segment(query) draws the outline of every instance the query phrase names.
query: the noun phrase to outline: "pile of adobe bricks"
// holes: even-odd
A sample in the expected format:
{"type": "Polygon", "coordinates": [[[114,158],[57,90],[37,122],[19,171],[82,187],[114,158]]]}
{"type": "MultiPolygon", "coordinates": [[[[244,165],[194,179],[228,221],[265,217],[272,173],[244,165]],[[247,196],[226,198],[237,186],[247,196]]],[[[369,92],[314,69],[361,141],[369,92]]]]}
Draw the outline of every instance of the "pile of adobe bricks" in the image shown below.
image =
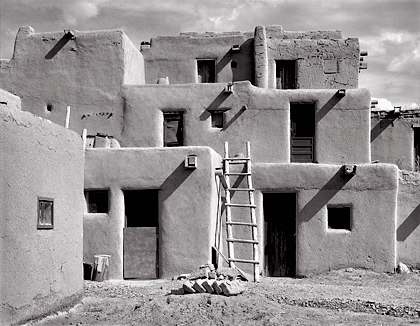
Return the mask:
{"type": "Polygon", "coordinates": [[[229,296],[232,296],[240,294],[245,290],[245,285],[248,280],[248,276],[237,268],[220,268],[216,270],[212,264],[207,264],[200,267],[199,270],[190,274],[183,274],[173,279],[183,280],[184,282],[180,288],[172,290],[170,294],[179,295],[198,293],[205,293],[229,296]]]}

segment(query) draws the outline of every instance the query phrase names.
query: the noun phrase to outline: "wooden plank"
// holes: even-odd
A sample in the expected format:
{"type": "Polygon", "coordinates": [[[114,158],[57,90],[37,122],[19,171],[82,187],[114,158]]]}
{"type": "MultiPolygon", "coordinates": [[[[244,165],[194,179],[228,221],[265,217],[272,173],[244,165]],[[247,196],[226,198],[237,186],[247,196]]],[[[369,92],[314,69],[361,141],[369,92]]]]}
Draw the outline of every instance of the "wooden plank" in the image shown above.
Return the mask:
{"type": "Polygon", "coordinates": [[[131,227],[123,229],[123,248],[124,252],[123,256],[124,260],[124,278],[153,279],[158,277],[157,265],[158,263],[158,241],[157,237],[158,228],[154,227],[131,227]]]}

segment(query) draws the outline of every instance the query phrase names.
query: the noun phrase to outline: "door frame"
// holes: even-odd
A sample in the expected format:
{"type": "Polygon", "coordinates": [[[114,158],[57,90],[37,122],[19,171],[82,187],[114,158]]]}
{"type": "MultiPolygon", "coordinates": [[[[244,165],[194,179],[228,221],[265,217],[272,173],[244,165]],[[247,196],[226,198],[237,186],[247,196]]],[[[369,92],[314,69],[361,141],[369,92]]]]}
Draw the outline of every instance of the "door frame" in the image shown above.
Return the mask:
{"type": "Polygon", "coordinates": [[[297,233],[298,227],[298,209],[297,211],[298,203],[298,192],[295,190],[280,190],[282,189],[276,190],[270,189],[268,190],[261,190],[262,216],[261,220],[263,225],[263,265],[264,275],[270,277],[268,269],[268,255],[266,255],[266,252],[268,244],[269,237],[268,230],[268,223],[266,220],[264,209],[264,195],[269,194],[275,194],[279,195],[284,194],[294,194],[295,198],[295,213],[294,218],[295,222],[294,229],[295,233],[294,234],[295,241],[294,260],[294,275],[286,276],[279,276],[282,277],[296,277],[297,269],[297,263],[298,259],[297,255],[298,241],[297,233]]]}

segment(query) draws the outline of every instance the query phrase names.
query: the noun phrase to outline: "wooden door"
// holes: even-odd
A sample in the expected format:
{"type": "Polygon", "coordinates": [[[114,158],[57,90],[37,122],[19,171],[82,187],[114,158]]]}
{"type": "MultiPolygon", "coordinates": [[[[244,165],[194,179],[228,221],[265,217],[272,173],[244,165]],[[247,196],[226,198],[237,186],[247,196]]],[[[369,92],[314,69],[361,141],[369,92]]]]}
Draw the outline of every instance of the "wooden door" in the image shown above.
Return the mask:
{"type": "Polygon", "coordinates": [[[158,190],[126,190],[124,194],[126,225],[123,231],[123,243],[124,279],[151,279],[158,278],[159,244],[158,209],[158,190]]]}
{"type": "Polygon", "coordinates": [[[266,224],[266,235],[267,243],[265,249],[265,255],[266,269],[268,276],[279,277],[294,277],[296,273],[296,193],[264,193],[263,198],[264,217],[266,224]]]}
{"type": "Polygon", "coordinates": [[[315,144],[315,103],[290,103],[290,110],[291,138],[290,142],[291,146],[291,162],[304,163],[311,163],[315,161],[315,152],[314,154],[315,144]]]}

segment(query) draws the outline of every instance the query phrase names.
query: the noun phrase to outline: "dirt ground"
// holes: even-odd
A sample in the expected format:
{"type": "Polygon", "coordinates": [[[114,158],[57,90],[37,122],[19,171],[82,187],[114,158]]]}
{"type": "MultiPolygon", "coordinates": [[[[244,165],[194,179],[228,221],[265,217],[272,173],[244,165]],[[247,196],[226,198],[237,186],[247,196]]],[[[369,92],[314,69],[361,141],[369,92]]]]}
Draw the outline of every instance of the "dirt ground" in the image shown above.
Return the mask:
{"type": "Polygon", "coordinates": [[[182,281],[159,280],[149,281],[113,281],[97,282],[85,281],[85,295],[82,302],[67,312],[61,312],[37,321],[32,321],[26,324],[31,326],[40,325],[160,325],[332,325],[405,325],[420,324],[420,277],[419,273],[401,274],[375,273],[367,270],[347,269],[307,278],[298,279],[288,278],[262,278],[260,283],[247,282],[244,293],[232,297],[210,294],[170,295],[171,289],[182,287],[182,281]]]}

